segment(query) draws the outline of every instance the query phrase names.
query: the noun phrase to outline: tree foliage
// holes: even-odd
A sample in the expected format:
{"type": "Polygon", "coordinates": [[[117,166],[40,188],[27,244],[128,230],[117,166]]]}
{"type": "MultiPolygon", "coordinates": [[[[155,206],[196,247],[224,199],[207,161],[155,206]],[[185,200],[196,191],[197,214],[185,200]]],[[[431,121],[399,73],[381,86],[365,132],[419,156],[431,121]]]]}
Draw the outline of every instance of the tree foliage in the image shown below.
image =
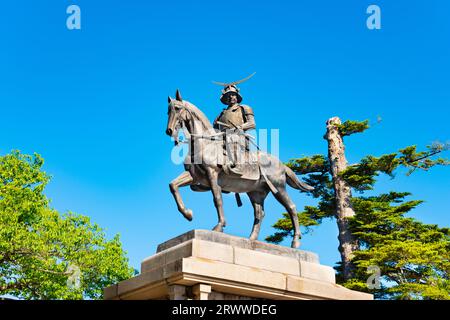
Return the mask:
{"type": "Polygon", "coordinates": [[[356,267],[355,277],[344,285],[350,288],[374,293],[376,297],[386,299],[450,299],[450,229],[422,223],[412,218],[404,217],[407,213],[421,203],[421,201],[407,201],[403,200],[409,193],[400,193],[393,192],[373,197],[362,197],[353,199],[353,204],[357,213],[351,221],[351,232],[360,240],[361,250],[355,251],[355,256],[352,260],[356,267]],[[381,278],[380,287],[368,291],[367,282],[371,266],[379,267],[381,278]]]}
{"type": "Polygon", "coordinates": [[[342,175],[349,185],[358,191],[372,190],[376,181],[376,177],[381,173],[387,174],[394,178],[394,171],[401,166],[408,169],[407,176],[419,169],[426,171],[435,166],[442,165],[448,165],[450,162],[446,159],[440,157],[433,159],[433,156],[449,148],[442,144],[435,143],[430,146],[427,146],[427,150],[418,152],[415,145],[404,148],[395,153],[388,154],[377,157],[369,155],[362,159],[359,164],[350,166],[342,175]]]}
{"type": "Polygon", "coordinates": [[[102,297],[102,291],[104,287],[130,277],[133,271],[129,266],[118,235],[111,240],[107,239],[105,233],[98,225],[91,223],[88,217],[69,212],[62,214],[51,208],[48,200],[44,194],[44,189],[51,178],[42,170],[43,160],[39,155],[25,155],[15,151],[10,154],[0,157],[0,295],[8,294],[25,299],[97,299],[102,297]]]}
{"type": "Polygon", "coordinates": [[[357,133],[361,133],[365,131],[365,130],[369,128],[369,122],[368,120],[362,121],[356,121],[348,120],[343,123],[339,125],[338,124],[338,128],[339,132],[342,137],[351,135],[357,133]]]}
{"type": "MultiPolygon", "coordinates": [[[[450,146],[435,142],[424,151],[417,151],[417,146],[409,146],[392,153],[379,156],[368,155],[357,164],[349,166],[345,171],[341,172],[341,176],[352,189],[362,194],[360,197],[352,197],[350,201],[356,216],[350,219],[349,230],[357,239],[360,247],[353,259],[356,269],[354,278],[343,284],[351,288],[368,292],[366,281],[370,274],[367,273],[367,267],[375,265],[380,267],[384,285],[379,289],[372,290],[379,298],[412,299],[441,299],[449,297],[449,234],[447,229],[421,223],[411,218],[404,217],[407,213],[421,203],[421,201],[404,201],[405,197],[410,194],[393,192],[373,197],[364,197],[364,192],[374,189],[378,176],[383,173],[393,177],[399,168],[406,168],[408,175],[417,170],[428,170],[435,166],[450,164],[447,159],[436,157],[443,151],[448,150],[450,146]]],[[[291,160],[287,164],[297,175],[303,175],[302,180],[316,188],[310,195],[319,200],[317,206],[306,206],[303,211],[298,213],[300,224],[306,227],[306,233],[314,226],[319,226],[324,218],[334,218],[336,214],[336,201],[331,173],[330,160],[327,155],[313,155],[291,160]]],[[[270,242],[279,243],[292,235],[292,226],[288,215],[284,214],[273,226],[277,231],[265,239],[270,242]]],[[[342,137],[365,131],[369,127],[367,121],[347,121],[337,127],[342,137]]],[[[338,279],[342,284],[341,263],[337,263],[338,279]]]]}

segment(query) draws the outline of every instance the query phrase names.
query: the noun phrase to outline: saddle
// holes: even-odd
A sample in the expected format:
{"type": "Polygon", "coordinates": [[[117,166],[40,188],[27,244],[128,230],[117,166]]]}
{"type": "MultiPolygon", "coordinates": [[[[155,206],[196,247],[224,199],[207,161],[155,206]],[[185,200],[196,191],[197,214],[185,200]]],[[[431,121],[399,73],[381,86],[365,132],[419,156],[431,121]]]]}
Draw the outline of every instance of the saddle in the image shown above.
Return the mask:
{"type": "MultiPolygon", "coordinates": [[[[262,173],[260,166],[260,154],[258,150],[250,151],[249,142],[248,138],[244,139],[246,135],[236,134],[227,134],[224,139],[223,136],[211,136],[209,142],[209,147],[204,149],[204,153],[201,160],[206,160],[216,164],[222,168],[223,174],[234,177],[249,180],[259,180],[262,173]]],[[[190,164],[195,163],[195,155],[190,158],[187,158],[190,164]]],[[[193,167],[203,171],[201,167],[193,167]]],[[[190,170],[186,167],[187,162],[185,164],[186,170],[190,170]]]]}
{"type": "Polygon", "coordinates": [[[225,150],[224,155],[225,162],[222,166],[223,172],[227,175],[238,177],[242,179],[251,180],[259,180],[261,174],[260,167],[260,163],[258,157],[259,152],[250,152],[246,151],[244,156],[244,160],[237,164],[234,164],[227,155],[225,150]]]}

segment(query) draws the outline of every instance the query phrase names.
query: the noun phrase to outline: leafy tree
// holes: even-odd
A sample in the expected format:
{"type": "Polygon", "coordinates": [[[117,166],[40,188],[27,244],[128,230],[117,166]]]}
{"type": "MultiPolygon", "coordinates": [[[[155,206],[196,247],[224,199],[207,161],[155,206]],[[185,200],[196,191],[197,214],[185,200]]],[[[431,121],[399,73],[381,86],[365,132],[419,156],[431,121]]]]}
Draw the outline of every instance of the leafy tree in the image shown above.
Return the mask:
{"type": "Polygon", "coordinates": [[[62,215],[50,207],[49,202],[43,192],[50,179],[48,175],[42,171],[43,160],[38,154],[26,155],[14,150],[11,154],[0,157],[0,295],[10,295],[25,299],[98,299],[102,297],[102,291],[104,287],[130,277],[134,271],[128,266],[128,262],[117,234],[112,240],[107,240],[104,231],[97,225],[90,222],[89,218],[69,212],[62,215]]]}
{"type": "Polygon", "coordinates": [[[410,194],[390,192],[379,196],[354,198],[353,203],[356,213],[350,224],[350,229],[359,242],[362,249],[355,251],[352,261],[355,266],[355,276],[344,284],[348,287],[361,291],[371,291],[377,298],[388,299],[450,299],[450,229],[422,223],[412,218],[403,216],[422,202],[420,201],[405,201],[404,198],[410,194]],[[377,267],[382,281],[368,290],[367,281],[373,271],[373,266],[377,267]]]}
{"type": "MultiPolygon", "coordinates": [[[[339,229],[339,250],[341,254],[341,260],[337,267],[339,280],[344,283],[348,283],[352,279],[361,278],[361,269],[364,264],[359,259],[363,256],[361,252],[365,252],[365,261],[369,260],[371,246],[363,236],[360,226],[353,221],[363,221],[361,203],[374,202],[374,209],[378,198],[353,197],[352,192],[358,192],[362,194],[367,191],[373,190],[377,177],[381,173],[387,174],[393,177],[397,169],[401,167],[406,167],[409,175],[417,169],[428,170],[437,165],[448,165],[448,160],[435,157],[449,147],[436,142],[425,151],[418,152],[416,146],[410,146],[393,153],[377,157],[370,155],[361,160],[358,164],[348,165],[345,155],[344,137],[363,132],[369,128],[368,121],[347,121],[342,124],[339,118],[330,118],[327,123],[327,132],[324,137],[328,143],[328,155],[315,155],[291,160],[287,164],[295,173],[306,176],[302,180],[316,188],[312,196],[318,199],[318,204],[314,206],[306,206],[303,211],[299,213],[299,220],[308,230],[313,226],[319,225],[324,218],[335,218],[339,229]]],[[[278,243],[292,234],[292,224],[285,213],[283,218],[277,221],[273,226],[277,231],[266,239],[271,242],[278,243]]],[[[377,221],[377,215],[365,212],[367,221],[377,221]]],[[[415,233],[421,233],[426,226],[417,222],[415,233]]],[[[401,213],[405,214],[421,201],[410,207],[406,205],[399,208],[409,209],[401,213]]],[[[401,215],[398,222],[403,224],[403,219],[409,220],[401,215]]],[[[442,241],[449,241],[446,237],[442,235],[442,241]]],[[[390,198],[385,195],[381,195],[380,199],[390,198]]],[[[382,292],[388,291],[379,291],[378,296],[382,296],[382,292]]],[[[400,293],[391,297],[401,297],[400,293]]],[[[441,229],[442,234],[445,235],[445,229],[441,229]]],[[[368,276],[364,269],[365,280],[368,276]]],[[[400,197],[391,201],[398,201],[400,197]]],[[[397,289],[404,288],[397,285],[397,289]]],[[[387,213],[395,211],[386,210],[387,213]]],[[[355,287],[355,283],[350,286],[355,287]]]]}

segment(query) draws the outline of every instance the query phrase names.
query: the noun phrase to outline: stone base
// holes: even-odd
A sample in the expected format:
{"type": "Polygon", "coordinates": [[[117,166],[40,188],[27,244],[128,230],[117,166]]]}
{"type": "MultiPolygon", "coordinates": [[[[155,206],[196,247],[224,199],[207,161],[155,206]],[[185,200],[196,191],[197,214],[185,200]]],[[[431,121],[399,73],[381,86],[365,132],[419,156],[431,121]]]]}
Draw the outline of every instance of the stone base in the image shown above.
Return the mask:
{"type": "Polygon", "coordinates": [[[318,256],[313,253],[233,236],[217,232],[204,230],[193,230],[159,245],[156,254],[144,260],[141,265],[141,274],[104,289],[104,299],[163,299],[180,300],[187,299],[210,300],[275,299],[294,300],[346,299],[363,300],[373,300],[372,295],[347,289],[335,283],[335,274],[333,268],[319,264],[318,256]]]}

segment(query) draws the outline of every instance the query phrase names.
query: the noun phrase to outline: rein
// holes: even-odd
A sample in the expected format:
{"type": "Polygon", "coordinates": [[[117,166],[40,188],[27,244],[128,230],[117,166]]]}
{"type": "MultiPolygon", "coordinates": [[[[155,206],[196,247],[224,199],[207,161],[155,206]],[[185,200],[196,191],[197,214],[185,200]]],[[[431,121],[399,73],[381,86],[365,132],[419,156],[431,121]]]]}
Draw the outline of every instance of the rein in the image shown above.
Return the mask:
{"type": "MultiPolygon", "coordinates": [[[[220,136],[224,136],[226,133],[222,131],[223,132],[218,132],[210,135],[198,134],[190,133],[187,129],[183,120],[183,128],[185,132],[188,132],[189,138],[188,136],[186,141],[178,141],[178,139],[177,138],[177,143],[181,143],[188,144],[188,140],[190,140],[190,137],[201,139],[207,139],[212,141],[216,140],[216,138],[220,136]]],[[[249,139],[249,141],[258,149],[256,150],[260,150],[260,148],[256,142],[255,143],[255,139],[256,138],[251,135],[244,132],[239,133],[249,139]]],[[[189,113],[191,119],[196,119],[200,121],[201,123],[201,120],[197,117],[195,115],[192,110],[188,109],[183,103],[182,107],[185,111],[189,113]]]]}

